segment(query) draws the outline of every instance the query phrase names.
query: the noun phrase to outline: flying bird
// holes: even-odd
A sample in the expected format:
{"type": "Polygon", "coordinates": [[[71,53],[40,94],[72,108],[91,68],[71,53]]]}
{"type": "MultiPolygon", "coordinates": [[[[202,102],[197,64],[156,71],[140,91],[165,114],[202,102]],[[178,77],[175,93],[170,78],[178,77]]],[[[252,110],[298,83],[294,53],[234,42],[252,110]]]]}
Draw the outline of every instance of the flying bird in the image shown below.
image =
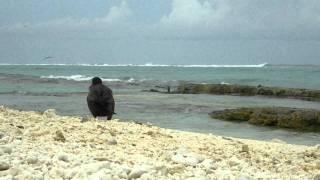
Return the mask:
{"type": "Polygon", "coordinates": [[[47,56],[42,59],[43,60],[45,60],[55,58],[52,56],[47,56]]]}

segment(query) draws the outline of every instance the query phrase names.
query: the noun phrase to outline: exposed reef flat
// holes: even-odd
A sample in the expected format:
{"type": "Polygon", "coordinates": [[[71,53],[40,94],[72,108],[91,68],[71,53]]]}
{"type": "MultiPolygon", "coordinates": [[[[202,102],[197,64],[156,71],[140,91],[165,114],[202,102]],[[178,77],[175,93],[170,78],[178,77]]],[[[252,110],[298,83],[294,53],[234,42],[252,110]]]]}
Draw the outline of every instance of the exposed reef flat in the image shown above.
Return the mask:
{"type": "Polygon", "coordinates": [[[273,142],[268,142],[242,139],[164,129],[148,124],[143,124],[135,122],[120,122],[116,120],[108,121],[67,116],[57,116],[53,110],[48,110],[43,113],[12,110],[4,107],[0,107],[0,179],[139,179],[253,179],[315,179],[320,177],[320,146],[307,146],[287,144],[281,141],[273,142]]]}
{"type": "Polygon", "coordinates": [[[311,131],[320,132],[320,111],[311,109],[302,109],[282,107],[262,107],[264,108],[258,107],[260,108],[249,108],[227,109],[219,111],[214,111],[209,115],[213,118],[231,121],[247,121],[252,124],[268,126],[275,126],[283,128],[287,128],[307,131],[311,131]]]}
{"type": "Polygon", "coordinates": [[[299,99],[316,101],[320,101],[320,90],[300,89],[293,88],[271,87],[267,87],[259,85],[259,86],[236,85],[220,84],[180,84],[174,93],[191,94],[205,94],[228,95],[251,96],[266,96],[284,98],[295,98],[299,99]]]}

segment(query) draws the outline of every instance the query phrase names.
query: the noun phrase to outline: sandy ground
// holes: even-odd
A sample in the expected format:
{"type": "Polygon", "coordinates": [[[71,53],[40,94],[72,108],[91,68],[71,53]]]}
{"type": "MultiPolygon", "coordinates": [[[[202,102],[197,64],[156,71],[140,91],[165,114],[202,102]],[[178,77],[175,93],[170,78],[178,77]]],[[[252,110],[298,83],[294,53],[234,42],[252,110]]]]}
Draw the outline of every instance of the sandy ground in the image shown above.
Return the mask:
{"type": "Polygon", "coordinates": [[[96,119],[83,119],[79,117],[61,116],[56,115],[54,110],[48,110],[43,113],[18,111],[0,106],[0,179],[139,179],[236,179],[240,180],[255,179],[320,179],[320,146],[311,146],[291,145],[281,141],[268,142],[240,139],[165,129],[147,124],[121,122],[117,120],[107,121],[96,119]]]}

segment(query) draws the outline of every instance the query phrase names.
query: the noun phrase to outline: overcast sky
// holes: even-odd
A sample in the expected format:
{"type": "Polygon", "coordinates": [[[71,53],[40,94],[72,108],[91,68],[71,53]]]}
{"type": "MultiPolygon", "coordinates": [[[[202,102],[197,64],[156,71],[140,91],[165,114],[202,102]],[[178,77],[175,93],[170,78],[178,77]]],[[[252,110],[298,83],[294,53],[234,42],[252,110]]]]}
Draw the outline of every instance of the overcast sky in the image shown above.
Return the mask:
{"type": "Polygon", "coordinates": [[[6,0],[0,2],[0,63],[90,63],[113,64],[143,64],[147,63],[160,64],[258,64],[266,62],[276,64],[320,64],[320,0],[314,0],[128,0],[124,1],[118,0],[6,0]],[[44,58],[49,56],[54,58],[44,58]]]}

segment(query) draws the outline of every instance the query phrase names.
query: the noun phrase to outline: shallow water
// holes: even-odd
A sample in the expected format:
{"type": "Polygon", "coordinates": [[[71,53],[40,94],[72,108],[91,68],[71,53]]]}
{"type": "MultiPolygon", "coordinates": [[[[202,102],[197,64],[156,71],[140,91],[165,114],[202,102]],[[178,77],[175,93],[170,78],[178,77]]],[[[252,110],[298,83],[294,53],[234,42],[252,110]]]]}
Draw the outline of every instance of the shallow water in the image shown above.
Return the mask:
{"type": "Polygon", "coordinates": [[[0,104],[20,109],[42,111],[52,108],[56,109],[59,114],[68,115],[90,116],[86,103],[86,95],[89,84],[89,79],[93,76],[99,76],[103,78],[105,83],[113,89],[116,102],[116,118],[126,121],[132,120],[151,123],[161,127],[205,133],[211,133],[219,135],[253,139],[268,140],[275,138],[283,140],[289,143],[304,144],[319,144],[320,134],[295,132],[282,129],[255,126],[247,123],[237,123],[211,119],[208,114],[214,110],[219,110],[227,108],[276,106],[289,107],[320,109],[320,103],[291,99],[280,99],[261,97],[250,97],[228,96],[166,94],[142,92],[140,91],[153,88],[163,90],[169,85],[174,89],[176,85],[182,82],[211,83],[226,83],[251,85],[278,86],[300,88],[320,89],[320,66],[276,66],[272,65],[256,68],[223,68],[201,67],[176,67],[172,66],[158,67],[124,66],[59,66],[45,65],[41,66],[7,65],[0,65],[0,104]]]}
{"type": "MultiPolygon", "coordinates": [[[[199,67],[152,66],[76,66],[63,66],[45,65],[41,66],[31,65],[0,65],[0,80],[5,81],[9,81],[6,86],[0,86],[0,92],[3,92],[4,88],[7,90],[12,89],[22,88],[28,92],[28,88],[23,87],[34,83],[55,84],[57,85],[67,83],[62,79],[75,80],[73,83],[67,82],[68,86],[80,81],[86,81],[95,76],[101,77],[107,82],[137,83],[141,86],[151,85],[168,84],[175,85],[181,81],[185,81],[203,83],[219,83],[242,84],[255,86],[261,84],[265,86],[276,86],[300,88],[320,89],[320,82],[317,77],[320,77],[320,66],[285,66],[269,65],[257,68],[231,67],[227,68],[199,67]],[[15,82],[21,82],[24,86],[19,86],[10,83],[15,82]],[[8,74],[12,76],[7,77],[8,74]],[[18,81],[22,79],[25,81],[18,81]]],[[[65,88],[61,87],[55,91],[64,91],[65,88]]],[[[70,87],[65,87],[67,89],[70,87]]]]}
{"type": "MultiPolygon", "coordinates": [[[[124,121],[130,121],[135,120],[141,122],[149,122],[160,127],[190,131],[204,133],[210,133],[218,135],[252,139],[265,140],[280,139],[289,143],[310,145],[319,144],[320,133],[305,133],[269,127],[262,127],[251,125],[245,122],[239,123],[211,119],[208,114],[214,110],[239,107],[276,106],[320,109],[320,103],[289,99],[275,99],[256,97],[221,96],[207,95],[178,95],[151,93],[144,93],[137,91],[136,94],[115,94],[117,114],[113,118],[118,118],[124,121]]],[[[36,96],[14,95],[0,95],[2,103],[14,108],[26,110],[34,110],[43,111],[50,108],[56,109],[59,114],[66,115],[90,116],[85,100],[85,95],[75,95],[64,97],[36,96]]]]}

